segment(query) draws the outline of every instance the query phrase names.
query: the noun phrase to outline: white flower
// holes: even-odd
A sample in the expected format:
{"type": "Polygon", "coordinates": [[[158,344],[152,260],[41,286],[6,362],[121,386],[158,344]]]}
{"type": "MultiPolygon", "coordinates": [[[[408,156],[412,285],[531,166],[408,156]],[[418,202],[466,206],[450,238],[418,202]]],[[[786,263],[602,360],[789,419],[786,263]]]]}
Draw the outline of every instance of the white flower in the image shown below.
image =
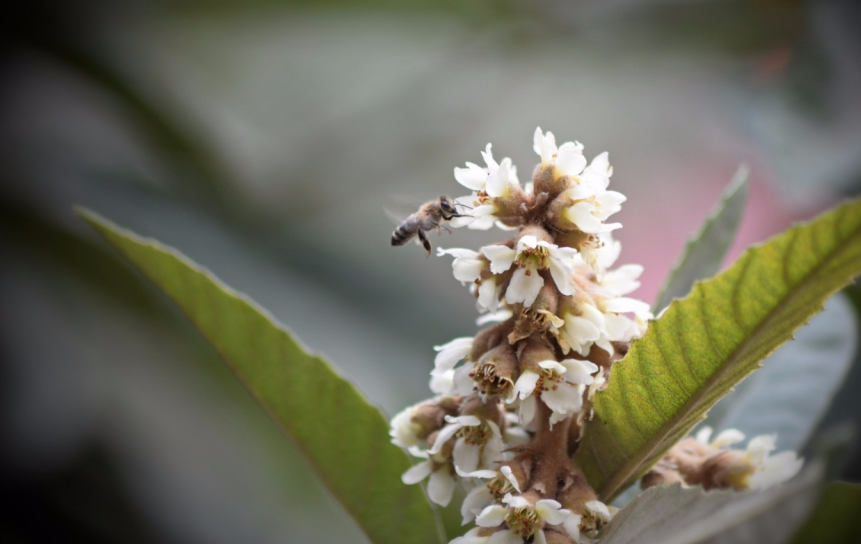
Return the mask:
{"type": "Polygon", "coordinates": [[[446,395],[453,394],[454,384],[454,378],[455,370],[451,368],[450,370],[437,374],[432,371],[429,387],[432,392],[438,395],[446,395]]]}
{"type": "Polygon", "coordinates": [[[476,524],[480,527],[496,527],[504,523],[510,515],[522,521],[517,533],[505,529],[492,534],[487,544],[507,543],[520,544],[531,535],[534,543],[546,543],[546,537],[542,528],[546,525],[558,525],[563,524],[563,528],[568,532],[568,527],[563,523],[573,515],[571,511],[561,508],[561,504],[554,500],[546,499],[539,500],[532,504],[525,498],[521,496],[515,496],[509,493],[505,495],[502,501],[506,506],[495,504],[487,507],[476,517],[476,524]],[[535,519],[533,526],[524,526],[523,521],[530,519],[535,519]],[[534,516],[524,515],[530,511],[534,516]]]}
{"type": "Polygon", "coordinates": [[[533,395],[538,394],[540,398],[553,412],[550,419],[552,425],[578,412],[582,406],[582,399],[586,386],[593,383],[592,374],[598,371],[598,367],[592,362],[573,359],[566,359],[560,362],[549,360],[540,362],[541,375],[528,369],[521,374],[514,386],[514,394],[506,402],[513,402],[517,396],[520,400],[521,424],[528,424],[534,416],[534,404],[533,395]]]}
{"type": "Polygon", "coordinates": [[[471,196],[456,198],[455,203],[472,208],[470,215],[450,222],[453,227],[459,227],[465,224],[470,228],[485,230],[490,228],[496,221],[495,214],[495,207],[492,203],[493,198],[508,196],[513,186],[519,186],[516,169],[512,164],[510,158],[505,158],[498,164],[493,157],[490,143],[482,154],[487,166],[483,168],[473,163],[466,162],[467,168],[454,168],[455,180],[474,192],[471,196]]]}
{"type": "Polygon", "coordinates": [[[477,527],[472,529],[462,536],[456,538],[451,540],[449,544],[487,544],[490,537],[484,536],[479,536],[480,528],[477,527]]]}
{"type": "Polygon", "coordinates": [[[392,438],[391,442],[399,447],[406,448],[416,446],[421,442],[417,434],[421,429],[420,425],[414,422],[413,418],[417,411],[420,405],[414,405],[404,409],[393,417],[390,424],[391,428],[389,433],[392,438]]]}
{"type": "MultiPolygon", "coordinates": [[[[428,497],[435,503],[444,507],[448,505],[452,498],[456,482],[456,478],[452,475],[448,465],[437,465],[437,470],[434,470],[435,463],[430,459],[415,465],[406,471],[402,476],[402,482],[407,485],[410,485],[418,483],[428,476],[429,478],[427,489],[428,497]]],[[[416,451],[410,451],[414,456],[425,457],[431,456],[426,452],[416,451]]]]}
{"type": "Polygon", "coordinates": [[[494,245],[482,247],[481,252],[490,262],[491,273],[500,274],[508,270],[516,263],[519,268],[514,273],[505,294],[506,301],[510,304],[521,302],[527,306],[531,306],[544,284],[544,278],[536,271],[547,268],[561,294],[570,295],[574,293],[574,286],[570,278],[574,271],[574,257],[577,251],[572,248],[562,247],[543,241],[539,241],[534,235],[525,235],[520,238],[515,249],[502,245],[494,245]]]}
{"type": "Polygon", "coordinates": [[[450,423],[441,429],[428,453],[432,455],[439,453],[445,443],[458,434],[452,454],[454,465],[467,472],[471,472],[481,468],[490,468],[497,461],[501,459],[503,446],[501,433],[498,426],[493,421],[484,421],[473,415],[465,416],[445,416],[445,420],[450,423]],[[482,427],[486,426],[491,433],[482,432],[482,429],[469,429],[482,427]]]}
{"type": "Polygon", "coordinates": [[[576,176],[581,173],[586,165],[586,160],[582,153],[583,145],[578,142],[566,142],[557,149],[555,138],[552,132],[542,133],[540,126],[535,130],[533,150],[541,157],[542,166],[554,166],[557,174],[563,176],[576,176]]]}
{"type": "Polygon", "coordinates": [[[634,264],[629,264],[622,266],[615,270],[606,272],[601,279],[599,283],[607,294],[611,296],[620,296],[628,294],[634,291],[640,287],[639,279],[644,269],[642,265],[634,264]]]}
{"type": "Polygon", "coordinates": [[[437,256],[450,255],[455,257],[452,263],[453,273],[454,277],[463,283],[471,283],[479,279],[483,270],[487,266],[487,262],[481,257],[479,253],[468,249],[458,248],[451,248],[449,249],[437,248],[437,256]]]}
{"type": "Polygon", "coordinates": [[[568,313],[563,315],[565,324],[560,331],[561,337],[567,347],[583,356],[587,356],[593,344],[604,336],[608,335],[604,316],[594,305],[583,303],[580,308],[581,316],[568,313]]]}
{"type": "Polygon", "coordinates": [[[431,372],[432,375],[441,375],[446,373],[451,370],[462,360],[469,354],[472,348],[473,341],[473,337],[460,337],[440,346],[434,346],[434,350],[438,352],[434,361],[435,368],[431,372]]]}
{"type": "Polygon", "coordinates": [[[786,451],[773,455],[769,454],[775,449],[776,441],[776,435],[762,435],[751,439],[745,453],[745,459],[757,469],[748,479],[748,485],[750,489],[765,489],[784,482],[796,475],[800,470],[803,464],[803,459],[797,457],[795,451],[786,451]]]}
{"type": "Polygon", "coordinates": [[[600,233],[612,231],[622,227],[622,223],[603,223],[607,218],[621,209],[621,203],[625,201],[626,197],[620,193],[613,191],[608,191],[593,196],[586,200],[578,200],[564,211],[566,218],[577,226],[580,231],[587,233],[600,233]]]}
{"type": "MultiPolygon", "coordinates": [[[[748,465],[753,469],[741,482],[743,488],[752,489],[765,489],[786,481],[796,475],[800,470],[803,464],[803,459],[799,458],[794,451],[785,451],[774,455],[770,455],[776,446],[776,435],[760,435],[751,439],[741,458],[741,463],[748,465]]],[[[695,435],[698,441],[717,450],[729,450],[732,445],[742,442],[746,436],[738,429],[727,429],[721,432],[715,439],[710,441],[712,431],[711,427],[704,427],[695,435]]]]}

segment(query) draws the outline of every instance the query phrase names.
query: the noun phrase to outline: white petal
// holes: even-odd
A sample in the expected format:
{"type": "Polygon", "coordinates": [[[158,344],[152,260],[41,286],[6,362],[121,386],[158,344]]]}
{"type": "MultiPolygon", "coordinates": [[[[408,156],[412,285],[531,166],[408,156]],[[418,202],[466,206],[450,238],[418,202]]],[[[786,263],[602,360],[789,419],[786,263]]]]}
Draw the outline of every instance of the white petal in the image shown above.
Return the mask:
{"type": "Polygon", "coordinates": [[[535,404],[536,400],[534,396],[530,396],[521,400],[520,399],[518,413],[521,425],[526,426],[534,419],[535,409],[535,404]]]}
{"type": "Polygon", "coordinates": [[[552,277],[559,291],[564,295],[572,295],[575,289],[570,277],[573,272],[573,267],[565,265],[567,264],[555,259],[551,258],[549,264],[549,269],[552,277]]]}
{"type": "Polygon", "coordinates": [[[761,435],[753,438],[749,443],[746,452],[747,458],[754,464],[761,464],[767,457],[769,453],[775,449],[777,436],[774,434],[769,435],[761,435]]]}
{"type": "Polygon", "coordinates": [[[547,542],[545,534],[543,530],[540,529],[534,533],[533,542],[533,544],[547,544],[547,542]]]}
{"type": "MultiPolygon", "coordinates": [[[[495,276],[482,281],[478,288],[478,303],[489,311],[492,312],[497,312],[499,301],[499,293],[497,289],[497,284],[495,276]]],[[[484,323],[477,323],[480,325],[484,323]]]]}
{"type": "Polygon", "coordinates": [[[524,235],[518,240],[516,248],[518,254],[522,252],[526,249],[533,249],[537,247],[539,243],[538,239],[533,235],[524,235]]]}
{"type": "Polygon", "coordinates": [[[523,544],[523,539],[518,535],[508,530],[501,530],[503,531],[498,531],[492,534],[487,541],[486,544],[523,544]]]}
{"type": "Polygon", "coordinates": [[[476,445],[467,443],[463,437],[459,437],[455,444],[452,455],[456,466],[460,467],[463,471],[471,472],[477,469],[479,464],[480,448],[476,445]]]}
{"type": "Polygon", "coordinates": [[[564,315],[565,325],[561,330],[563,337],[575,351],[582,352],[596,340],[601,336],[601,332],[598,328],[595,323],[582,317],[568,314],[564,315]]]}
{"type": "Polygon", "coordinates": [[[454,177],[463,186],[474,191],[478,191],[482,189],[487,178],[488,174],[486,170],[473,163],[467,162],[466,164],[467,168],[454,168],[454,177]]]}
{"type": "Polygon", "coordinates": [[[505,296],[506,300],[509,304],[514,304],[521,301],[525,306],[531,306],[544,284],[544,279],[535,271],[528,275],[525,269],[521,268],[514,272],[505,296]]]}
{"type": "Polygon", "coordinates": [[[586,508],[587,508],[602,519],[608,522],[612,517],[609,510],[605,504],[600,501],[595,500],[593,501],[589,501],[585,503],[586,508]]]}
{"type": "Polygon", "coordinates": [[[506,465],[501,467],[500,471],[507,480],[509,481],[516,491],[521,492],[520,486],[514,474],[510,467],[506,465]]]}
{"type": "Polygon", "coordinates": [[[444,507],[448,505],[451,500],[456,482],[446,467],[431,473],[427,488],[428,497],[435,503],[444,507]]]}
{"type": "Polygon", "coordinates": [[[599,220],[604,221],[610,216],[621,210],[621,205],[627,198],[621,193],[614,191],[607,191],[596,194],[595,198],[598,204],[596,216],[599,220]]]}
{"type": "Polygon", "coordinates": [[[548,131],[546,134],[542,134],[540,127],[538,127],[534,135],[534,144],[533,149],[542,158],[542,164],[553,164],[553,157],[557,152],[556,142],[553,133],[548,131]]]}
{"type": "Polygon", "coordinates": [[[461,510],[461,514],[463,519],[462,524],[467,524],[476,518],[487,505],[493,501],[493,497],[486,485],[483,484],[476,487],[469,492],[462,503],[461,510]]]}
{"type": "Polygon", "coordinates": [[[481,419],[474,415],[455,416],[445,415],[445,421],[453,424],[457,424],[464,427],[472,427],[481,425],[481,419]]]}
{"type": "Polygon", "coordinates": [[[569,189],[563,195],[573,201],[586,199],[596,194],[596,186],[593,184],[578,182],[575,177],[575,185],[569,189]]]}
{"type": "Polygon", "coordinates": [[[541,399],[552,411],[561,415],[570,415],[580,410],[582,406],[582,395],[584,390],[583,386],[575,386],[562,381],[556,388],[545,391],[541,394],[541,399]]]}
{"type": "Polygon", "coordinates": [[[477,258],[476,259],[466,258],[456,258],[452,263],[453,275],[457,280],[463,283],[471,283],[479,279],[486,265],[485,260],[477,258]]]}
{"type": "Polygon", "coordinates": [[[605,300],[603,306],[605,311],[619,313],[627,313],[629,312],[637,314],[651,311],[648,304],[639,300],[627,297],[619,297],[605,300]]]}
{"type": "Polygon", "coordinates": [[[711,444],[712,447],[720,449],[723,448],[728,448],[734,444],[742,442],[745,437],[744,433],[736,429],[727,429],[721,432],[720,432],[711,444]]]}
{"type": "Polygon", "coordinates": [[[473,221],[468,224],[468,228],[474,230],[487,230],[493,227],[496,222],[496,217],[492,214],[496,210],[491,206],[482,206],[473,211],[474,213],[478,211],[482,208],[491,208],[490,214],[476,217],[473,221]]]}
{"type": "Polygon", "coordinates": [[[567,370],[565,366],[558,362],[551,360],[547,360],[538,363],[539,367],[550,371],[558,376],[562,376],[567,370]]]}
{"type": "Polygon", "coordinates": [[[407,485],[410,485],[418,483],[431,474],[432,468],[432,463],[428,460],[412,466],[411,468],[404,472],[401,478],[403,483],[407,485]]]}
{"type": "Polygon", "coordinates": [[[525,370],[518,378],[514,385],[511,397],[505,401],[509,403],[513,402],[516,398],[524,399],[532,394],[540,377],[539,374],[530,370],[525,370]]]}
{"type": "Polygon", "coordinates": [[[564,374],[565,380],[571,383],[590,385],[593,381],[592,374],[598,371],[598,366],[589,361],[573,359],[566,359],[560,362],[565,369],[564,374]]]}
{"type": "Polygon", "coordinates": [[[458,423],[457,423],[447,425],[437,434],[432,447],[428,449],[428,453],[432,455],[439,452],[444,444],[454,436],[463,426],[458,423]]]}
{"type": "Polygon", "coordinates": [[[705,426],[699,430],[695,436],[696,440],[697,440],[703,444],[709,445],[711,434],[713,433],[713,429],[709,426],[705,426]]]}
{"type": "Polygon", "coordinates": [[[521,496],[517,495],[513,495],[510,493],[508,493],[503,497],[502,502],[509,505],[511,508],[516,509],[529,507],[530,505],[529,501],[525,498],[521,496]]]}
{"type": "Polygon", "coordinates": [[[594,214],[595,210],[595,206],[591,201],[583,200],[568,208],[565,212],[565,216],[581,230],[591,234],[596,234],[602,232],[607,232],[621,227],[622,225],[617,223],[606,225],[599,220],[594,214]]]}
{"type": "Polygon", "coordinates": [[[492,153],[492,144],[488,143],[485,150],[481,152],[482,156],[486,163],[489,171],[493,171],[499,167],[498,163],[494,159],[492,153]]]}
{"type": "Polygon", "coordinates": [[[574,514],[573,513],[565,519],[563,523],[563,526],[566,532],[575,542],[579,542],[580,538],[580,533],[579,526],[582,519],[580,515],[574,514]]]}
{"type": "Polygon", "coordinates": [[[587,162],[582,153],[583,147],[572,142],[567,142],[559,147],[556,162],[556,168],[563,176],[576,176],[582,172],[587,162]]]}
{"type": "Polygon", "coordinates": [[[471,472],[463,470],[462,468],[457,465],[455,465],[456,472],[460,477],[464,478],[468,478],[491,479],[497,477],[498,473],[494,470],[490,470],[484,469],[471,471],[471,472]]]}
{"type": "Polygon", "coordinates": [[[630,264],[620,267],[613,271],[606,272],[601,282],[601,286],[610,294],[614,296],[619,296],[627,294],[639,288],[640,284],[638,280],[644,269],[643,266],[636,264],[630,264]]]}
{"type": "Polygon", "coordinates": [[[481,253],[490,260],[490,268],[492,273],[496,274],[500,274],[508,270],[514,262],[517,252],[513,249],[503,245],[492,245],[481,247],[481,253]]]}
{"type": "Polygon", "coordinates": [[[455,370],[452,369],[442,373],[438,373],[432,372],[429,387],[432,392],[439,395],[447,395],[453,393],[454,383],[454,378],[455,370]]]}
{"type": "Polygon", "coordinates": [[[498,504],[494,504],[485,508],[476,518],[476,525],[483,527],[495,527],[502,524],[509,509],[498,504]]]}
{"type": "Polygon", "coordinates": [[[433,346],[438,353],[435,358],[434,362],[435,368],[434,373],[443,373],[451,369],[461,360],[468,355],[472,347],[473,338],[469,337],[460,337],[440,346],[433,346]]]}
{"type": "Polygon", "coordinates": [[[544,499],[536,502],[535,506],[535,510],[538,515],[542,519],[548,524],[553,525],[557,525],[563,522],[567,517],[571,515],[570,511],[566,509],[561,509],[561,504],[554,500],[544,499]]]}
{"type": "Polygon", "coordinates": [[[475,367],[475,363],[467,363],[456,369],[453,377],[455,393],[459,395],[470,395],[475,387],[475,383],[469,374],[475,367]]]}
{"type": "Polygon", "coordinates": [[[389,433],[392,438],[392,443],[403,448],[407,448],[419,444],[419,438],[415,435],[421,428],[411,420],[415,414],[417,406],[411,406],[396,414],[391,420],[389,433]]]}
{"type": "Polygon", "coordinates": [[[750,476],[748,482],[751,489],[765,489],[784,482],[796,475],[802,467],[803,463],[803,459],[797,457],[794,451],[785,451],[778,454],[766,458],[760,470],[750,476]]]}

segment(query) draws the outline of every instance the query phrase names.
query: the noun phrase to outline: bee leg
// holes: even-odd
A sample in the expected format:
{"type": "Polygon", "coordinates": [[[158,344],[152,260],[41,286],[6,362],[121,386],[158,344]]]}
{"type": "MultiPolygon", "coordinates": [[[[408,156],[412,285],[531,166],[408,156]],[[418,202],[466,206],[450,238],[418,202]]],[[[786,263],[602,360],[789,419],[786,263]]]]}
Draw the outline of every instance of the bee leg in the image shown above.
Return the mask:
{"type": "Polygon", "coordinates": [[[447,232],[448,234],[452,234],[452,232],[448,227],[444,225],[440,225],[438,228],[438,230],[443,230],[447,232]]]}
{"type": "Polygon", "coordinates": [[[418,237],[420,241],[427,253],[428,258],[431,253],[431,245],[428,239],[426,234],[423,230],[419,229],[418,232],[418,237]]]}

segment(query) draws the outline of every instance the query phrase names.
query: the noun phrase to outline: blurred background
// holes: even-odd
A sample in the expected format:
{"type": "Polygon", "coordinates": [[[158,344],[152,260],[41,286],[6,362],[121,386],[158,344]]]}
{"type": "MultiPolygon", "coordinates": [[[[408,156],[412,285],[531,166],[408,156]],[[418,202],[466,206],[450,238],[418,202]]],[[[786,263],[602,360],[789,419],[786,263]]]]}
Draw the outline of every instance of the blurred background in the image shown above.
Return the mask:
{"type": "MultiPolygon", "coordinates": [[[[497,158],[511,156],[525,182],[537,160],[531,148],[535,126],[584,143],[587,158],[608,150],[615,170],[611,187],[629,196],[619,219],[623,262],[646,266],[639,297],[650,303],[675,260],[741,162],[749,165],[752,193],[732,259],[744,248],[861,191],[861,5],[848,1],[627,0],[309,1],[256,0],[32,1],[5,6],[0,25],[0,428],[1,533],[5,542],[365,542],[363,535],[309,472],[307,465],[177,310],[73,215],[76,204],[177,248],[267,308],[311,349],[325,356],[389,415],[426,397],[434,346],[476,332],[474,302],[451,275],[450,258],[429,258],[416,246],[390,247],[392,224],[383,210],[440,196],[467,193],[453,180],[452,167],[480,161],[479,151],[490,141],[497,158]]],[[[431,239],[436,247],[474,247],[506,236],[462,230],[431,239]]],[[[858,419],[858,400],[847,385],[825,420],[858,419]]],[[[843,477],[859,479],[857,458],[843,477]]],[[[861,384],[857,364],[850,378],[861,384]]]]}

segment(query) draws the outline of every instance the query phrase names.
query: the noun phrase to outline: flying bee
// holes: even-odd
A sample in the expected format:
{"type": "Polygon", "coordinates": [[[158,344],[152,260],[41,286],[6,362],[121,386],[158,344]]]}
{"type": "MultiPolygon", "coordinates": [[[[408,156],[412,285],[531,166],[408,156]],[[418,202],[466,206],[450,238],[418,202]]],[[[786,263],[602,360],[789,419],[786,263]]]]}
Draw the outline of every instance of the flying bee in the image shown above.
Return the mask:
{"type": "Polygon", "coordinates": [[[429,257],[431,253],[431,244],[427,236],[426,232],[434,229],[438,231],[442,229],[448,230],[443,223],[455,217],[462,217],[463,215],[458,213],[454,201],[450,198],[444,195],[436,199],[425,203],[419,207],[418,211],[408,216],[392,233],[391,243],[394,247],[403,245],[417,235],[421,243],[427,252],[429,257]]]}

